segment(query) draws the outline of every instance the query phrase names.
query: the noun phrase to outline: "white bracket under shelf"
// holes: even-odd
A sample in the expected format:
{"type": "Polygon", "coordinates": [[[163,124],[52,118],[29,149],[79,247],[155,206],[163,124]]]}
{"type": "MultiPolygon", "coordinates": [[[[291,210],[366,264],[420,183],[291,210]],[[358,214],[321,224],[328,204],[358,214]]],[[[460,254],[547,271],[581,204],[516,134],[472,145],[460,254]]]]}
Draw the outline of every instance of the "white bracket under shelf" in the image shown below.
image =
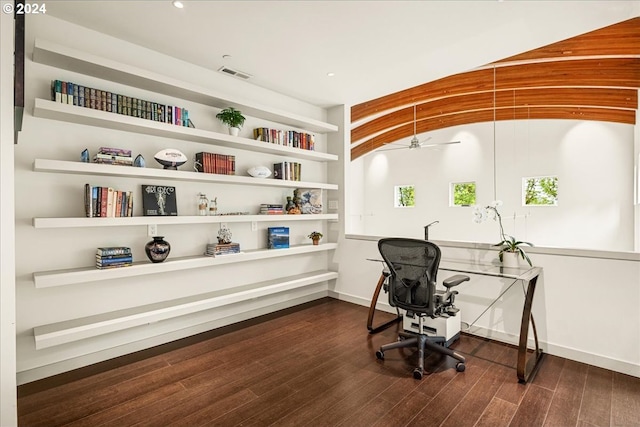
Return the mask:
{"type": "Polygon", "coordinates": [[[327,281],[337,279],[339,273],[330,271],[322,270],[294,276],[285,277],[270,281],[253,284],[237,288],[218,291],[142,306],[36,327],[34,329],[35,346],[37,350],[73,342],[84,339],[151,323],[215,308],[252,299],[300,288],[327,281]]]}

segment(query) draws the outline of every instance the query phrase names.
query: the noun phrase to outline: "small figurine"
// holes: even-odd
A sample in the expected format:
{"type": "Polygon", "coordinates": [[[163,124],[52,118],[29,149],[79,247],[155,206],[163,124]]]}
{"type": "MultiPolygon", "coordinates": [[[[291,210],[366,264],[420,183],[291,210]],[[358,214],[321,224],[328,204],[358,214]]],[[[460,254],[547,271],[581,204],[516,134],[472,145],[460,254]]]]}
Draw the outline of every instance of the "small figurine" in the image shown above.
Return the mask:
{"type": "Polygon", "coordinates": [[[218,235],[218,243],[221,244],[227,244],[231,243],[232,234],[230,230],[225,227],[223,227],[219,230],[218,235]]]}
{"type": "MultiPolygon", "coordinates": [[[[289,203],[287,203],[287,213],[290,214],[301,214],[301,198],[299,195],[299,189],[295,189],[293,192],[293,206],[289,205],[289,203]]],[[[288,197],[287,200],[289,201],[288,197]]]]}
{"type": "Polygon", "coordinates": [[[134,166],[144,168],[146,165],[144,157],[140,154],[138,154],[134,161],[134,166]]]}
{"type": "Polygon", "coordinates": [[[88,163],[89,163],[89,153],[88,149],[84,149],[81,154],[81,162],[88,163]]]}

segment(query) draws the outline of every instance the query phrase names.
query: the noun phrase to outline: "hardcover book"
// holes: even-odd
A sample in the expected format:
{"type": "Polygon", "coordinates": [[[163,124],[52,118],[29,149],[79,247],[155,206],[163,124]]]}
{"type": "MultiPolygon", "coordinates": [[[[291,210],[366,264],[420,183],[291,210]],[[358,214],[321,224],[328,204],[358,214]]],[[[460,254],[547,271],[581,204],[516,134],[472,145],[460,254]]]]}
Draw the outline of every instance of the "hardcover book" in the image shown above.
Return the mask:
{"type": "Polygon", "coordinates": [[[289,227],[268,227],[268,249],[276,249],[289,248],[289,227]]]}
{"type": "Polygon", "coordinates": [[[177,211],[176,192],[175,187],[168,186],[146,185],[142,185],[142,191],[143,213],[144,216],[177,216],[177,211]]]}

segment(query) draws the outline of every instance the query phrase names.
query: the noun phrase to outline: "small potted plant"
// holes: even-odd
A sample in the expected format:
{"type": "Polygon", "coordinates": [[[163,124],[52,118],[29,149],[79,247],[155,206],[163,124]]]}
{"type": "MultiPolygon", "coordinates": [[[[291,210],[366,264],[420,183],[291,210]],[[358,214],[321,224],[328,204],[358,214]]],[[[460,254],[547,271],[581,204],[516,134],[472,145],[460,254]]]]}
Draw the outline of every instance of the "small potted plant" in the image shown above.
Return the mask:
{"type": "Polygon", "coordinates": [[[532,262],[522,247],[522,245],[534,246],[532,243],[516,240],[515,237],[505,234],[498,208],[502,205],[502,201],[496,200],[489,205],[484,207],[476,206],[473,212],[474,218],[474,222],[479,223],[483,222],[488,218],[495,220],[499,223],[501,241],[493,246],[500,247],[499,259],[505,267],[518,267],[518,258],[520,257],[532,267],[532,262]]]}
{"type": "Polygon", "coordinates": [[[314,231],[308,235],[308,238],[312,239],[313,245],[317,245],[319,244],[319,240],[323,237],[323,234],[319,232],[315,231],[314,231]]]}
{"type": "Polygon", "coordinates": [[[532,267],[532,263],[529,257],[521,246],[524,245],[533,246],[530,242],[518,241],[512,236],[504,234],[502,241],[493,246],[500,246],[499,259],[506,267],[517,267],[518,263],[517,260],[518,256],[527,261],[527,263],[532,267]],[[507,260],[507,257],[511,257],[516,259],[507,260]]]}
{"type": "Polygon", "coordinates": [[[229,133],[232,135],[237,136],[241,127],[242,127],[245,121],[245,118],[240,111],[232,107],[228,107],[220,111],[216,116],[220,121],[229,127],[229,133]]]}

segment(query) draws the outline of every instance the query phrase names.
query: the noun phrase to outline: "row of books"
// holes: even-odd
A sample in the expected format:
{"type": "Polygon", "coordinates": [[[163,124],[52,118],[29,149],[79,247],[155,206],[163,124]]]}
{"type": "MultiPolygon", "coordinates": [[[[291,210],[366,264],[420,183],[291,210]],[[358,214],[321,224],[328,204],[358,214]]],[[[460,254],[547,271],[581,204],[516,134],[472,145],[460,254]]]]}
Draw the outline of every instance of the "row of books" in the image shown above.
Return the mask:
{"type": "Polygon", "coordinates": [[[281,204],[261,204],[260,207],[260,214],[283,214],[283,205],[281,204]]]}
{"type": "Polygon", "coordinates": [[[231,243],[223,244],[219,243],[213,244],[207,244],[205,254],[207,256],[216,256],[240,253],[240,247],[239,243],[235,243],[231,243]]]}
{"type": "Polygon", "coordinates": [[[198,172],[229,175],[235,175],[235,155],[227,155],[204,152],[200,152],[195,154],[195,167],[198,172]]]}
{"type": "Polygon", "coordinates": [[[267,128],[254,128],[253,132],[255,140],[267,142],[290,147],[299,148],[307,150],[314,150],[315,148],[314,136],[311,134],[294,131],[285,131],[267,128]]]}
{"type": "Polygon", "coordinates": [[[133,195],[131,191],[122,191],[109,187],[103,187],[91,186],[88,182],[85,186],[84,200],[85,206],[85,213],[86,217],[129,217],[133,216],[133,195]]]}
{"type": "Polygon", "coordinates": [[[283,162],[273,164],[273,173],[274,179],[290,180],[297,181],[301,181],[301,163],[285,161],[283,162]]]}
{"type": "Polygon", "coordinates": [[[96,254],[96,267],[99,269],[106,269],[124,267],[132,265],[133,262],[131,249],[128,247],[102,247],[97,249],[96,254]]]}
{"type": "Polygon", "coordinates": [[[189,118],[188,110],[180,107],[162,104],[133,97],[126,96],[99,89],[91,88],[69,82],[58,80],[51,80],[51,97],[52,101],[73,105],[131,116],[176,125],[194,127],[189,118]]]}
{"type": "Polygon", "coordinates": [[[125,149],[106,147],[100,147],[98,153],[94,156],[93,161],[95,163],[120,165],[133,166],[133,161],[132,154],[131,150],[125,149]]]}

